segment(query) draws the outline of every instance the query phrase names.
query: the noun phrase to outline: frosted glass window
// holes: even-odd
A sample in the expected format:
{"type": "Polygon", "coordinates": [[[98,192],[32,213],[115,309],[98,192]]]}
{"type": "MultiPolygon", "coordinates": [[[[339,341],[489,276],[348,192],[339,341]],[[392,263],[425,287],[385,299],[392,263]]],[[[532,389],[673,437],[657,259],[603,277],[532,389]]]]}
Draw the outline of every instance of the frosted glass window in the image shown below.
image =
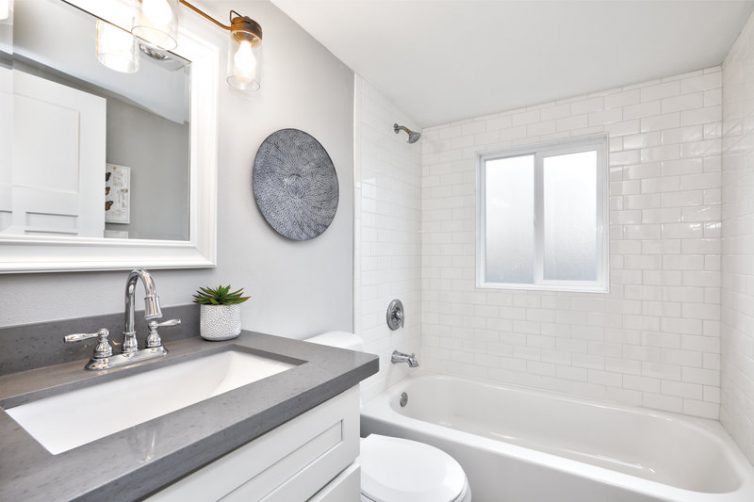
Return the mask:
{"type": "Polygon", "coordinates": [[[593,281],[597,279],[597,155],[596,151],[576,153],[543,158],[544,208],[544,279],[583,281],[593,281]]]}
{"type": "Polygon", "coordinates": [[[533,279],[534,235],[534,156],[523,156],[492,160],[487,163],[486,174],[486,213],[485,218],[488,223],[486,229],[486,254],[489,258],[486,262],[486,277],[495,282],[522,283],[531,283],[533,279]]]}
{"type": "Polygon", "coordinates": [[[607,211],[607,155],[605,138],[592,138],[500,155],[483,156],[480,160],[478,207],[477,284],[482,287],[561,290],[599,292],[606,291],[608,282],[606,217],[607,211]]]}

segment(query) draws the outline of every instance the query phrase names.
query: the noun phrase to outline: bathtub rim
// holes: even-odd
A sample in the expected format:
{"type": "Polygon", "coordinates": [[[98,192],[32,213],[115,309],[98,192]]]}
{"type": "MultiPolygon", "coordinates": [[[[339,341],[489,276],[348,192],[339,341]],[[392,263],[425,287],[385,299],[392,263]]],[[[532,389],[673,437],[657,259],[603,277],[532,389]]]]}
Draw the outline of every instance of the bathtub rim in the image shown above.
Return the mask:
{"type": "Polygon", "coordinates": [[[754,469],[719,421],[636,406],[581,398],[550,391],[511,384],[502,384],[422,370],[395,383],[363,404],[361,411],[362,417],[399,426],[420,434],[458,441],[471,447],[508,456],[525,463],[536,464],[651,497],[658,497],[664,500],[681,502],[746,501],[754,500],[754,469]],[[717,443],[728,457],[739,480],[738,487],[730,491],[697,491],[686,489],[554,454],[414,418],[400,413],[391,403],[414,382],[430,379],[452,381],[532,395],[544,398],[653,417],[669,422],[680,422],[717,443]]]}

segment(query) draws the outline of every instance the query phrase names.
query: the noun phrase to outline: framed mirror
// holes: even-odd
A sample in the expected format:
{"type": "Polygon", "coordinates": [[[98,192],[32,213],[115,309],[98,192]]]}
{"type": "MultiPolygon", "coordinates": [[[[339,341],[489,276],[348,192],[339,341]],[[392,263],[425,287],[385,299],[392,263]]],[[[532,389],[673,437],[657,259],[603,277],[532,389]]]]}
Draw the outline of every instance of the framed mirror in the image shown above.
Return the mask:
{"type": "Polygon", "coordinates": [[[163,268],[214,267],[216,255],[216,200],[218,48],[182,25],[175,51],[159,51],[129,33],[132,16],[131,2],[120,0],[16,0],[11,18],[0,22],[0,273],[82,270],[111,270],[138,267],[163,268]]]}

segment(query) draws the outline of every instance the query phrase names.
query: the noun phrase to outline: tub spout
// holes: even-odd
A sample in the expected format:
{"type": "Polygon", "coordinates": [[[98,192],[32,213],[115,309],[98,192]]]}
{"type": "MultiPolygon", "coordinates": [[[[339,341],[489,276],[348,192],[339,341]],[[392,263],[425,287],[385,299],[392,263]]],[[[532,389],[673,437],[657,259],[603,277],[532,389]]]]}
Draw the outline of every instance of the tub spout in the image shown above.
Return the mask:
{"type": "Polygon", "coordinates": [[[419,366],[419,362],[414,353],[408,354],[403,353],[396,350],[392,353],[391,360],[392,364],[403,363],[407,363],[410,368],[415,368],[419,366]]]}

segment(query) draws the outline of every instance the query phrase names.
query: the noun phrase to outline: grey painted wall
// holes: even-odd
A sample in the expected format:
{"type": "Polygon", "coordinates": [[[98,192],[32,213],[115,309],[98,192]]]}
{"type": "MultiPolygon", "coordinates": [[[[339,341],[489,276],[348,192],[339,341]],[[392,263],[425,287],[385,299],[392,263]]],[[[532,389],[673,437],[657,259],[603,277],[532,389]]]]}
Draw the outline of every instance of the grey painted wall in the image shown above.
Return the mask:
{"type": "Polygon", "coordinates": [[[107,128],[106,162],[131,167],[130,224],[118,224],[106,223],[106,230],[129,231],[128,237],[134,239],[189,240],[189,200],[190,196],[189,147],[190,126],[186,123],[178,123],[168,119],[106,89],[63,73],[18,59],[14,64],[15,69],[99,96],[106,100],[107,128]]]}
{"type": "MultiPolygon", "coordinates": [[[[254,18],[263,26],[265,37],[263,91],[250,99],[220,84],[218,268],[190,271],[156,271],[154,275],[164,305],[188,303],[195,288],[202,285],[230,282],[246,288],[253,298],[243,307],[243,325],[247,329],[300,338],[330,329],[352,330],[353,324],[353,72],[269,2],[237,1],[211,3],[211,10],[223,19],[231,7],[254,18]],[[338,173],[341,189],[339,210],[331,226],[320,238],[305,242],[291,242],[280,237],[267,226],[254,203],[251,190],[251,167],[255,152],[265,137],[274,131],[286,127],[299,128],[315,136],[329,152],[338,173]]],[[[0,326],[122,311],[126,271],[99,273],[37,274],[0,276],[0,326]]],[[[216,39],[224,54],[227,34],[216,30],[216,39]]]]}
{"type": "Polygon", "coordinates": [[[107,162],[131,167],[130,206],[130,224],[106,224],[107,230],[128,231],[131,239],[156,239],[189,240],[189,125],[177,123],[123,101],[107,97],[107,162]]]}

